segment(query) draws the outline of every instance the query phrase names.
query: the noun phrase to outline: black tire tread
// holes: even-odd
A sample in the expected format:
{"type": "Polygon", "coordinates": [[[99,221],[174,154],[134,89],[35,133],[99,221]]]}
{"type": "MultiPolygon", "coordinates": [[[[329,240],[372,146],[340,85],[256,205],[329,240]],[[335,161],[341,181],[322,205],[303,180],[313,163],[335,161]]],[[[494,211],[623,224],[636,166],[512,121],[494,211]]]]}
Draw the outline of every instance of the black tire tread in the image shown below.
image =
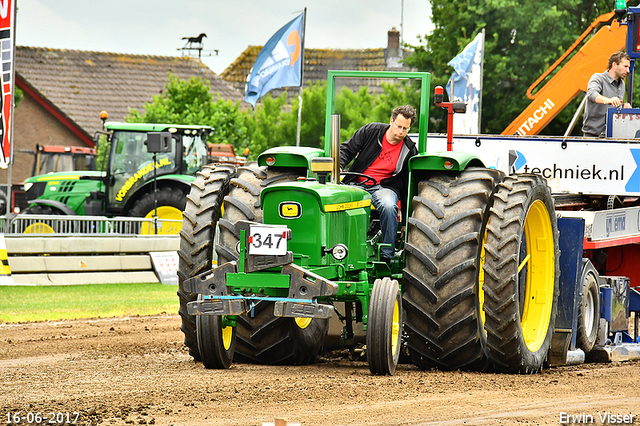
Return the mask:
{"type": "Polygon", "coordinates": [[[535,354],[531,353],[523,342],[520,320],[520,306],[518,284],[518,258],[520,238],[523,231],[529,200],[535,192],[544,201],[551,204],[550,217],[554,232],[555,262],[555,287],[554,302],[548,334],[552,334],[555,321],[559,271],[559,257],[557,228],[551,193],[543,178],[536,175],[507,176],[498,187],[490,217],[485,248],[487,254],[484,265],[485,275],[485,299],[484,308],[486,317],[485,326],[490,357],[493,367],[500,372],[515,373],[534,373],[541,370],[549,344],[544,344],[535,354]]]}
{"type": "Polygon", "coordinates": [[[600,311],[600,301],[597,271],[590,265],[584,269],[581,275],[580,292],[577,320],[576,347],[582,349],[587,354],[593,350],[598,334],[600,311]],[[587,292],[591,292],[595,303],[593,309],[594,321],[597,321],[593,330],[587,330],[585,322],[586,311],[585,300],[587,292]]]}
{"type": "Polygon", "coordinates": [[[484,229],[496,184],[502,180],[502,173],[493,169],[470,168],[456,175],[436,174],[418,184],[418,194],[413,197],[413,211],[407,227],[406,262],[404,271],[403,304],[406,313],[404,326],[409,337],[408,344],[413,363],[422,368],[436,367],[447,370],[464,369],[485,369],[487,364],[486,341],[483,334],[478,297],[478,276],[484,229]]]}
{"type": "Polygon", "coordinates": [[[400,328],[398,338],[398,345],[396,355],[392,354],[392,342],[390,338],[392,331],[392,319],[395,303],[398,299],[400,312],[402,312],[402,303],[398,281],[385,277],[376,281],[370,298],[366,340],[367,348],[367,356],[370,372],[379,375],[393,375],[395,371],[400,357],[401,349],[402,321],[402,314],[400,314],[400,328]]]}
{"type": "Polygon", "coordinates": [[[235,330],[233,333],[229,349],[224,349],[222,325],[222,316],[207,315],[203,315],[196,318],[198,344],[199,352],[204,366],[208,369],[226,369],[230,367],[233,360],[236,341],[235,330]]]}
{"type": "Polygon", "coordinates": [[[197,294],[188,292],[184,289],[183,284],[185,280],[212,268],[213,243],[217,221],[223,196],[228,192],[229,181],[235,174],[235,167],[226,165],[214,166],[208,165],[196,174],[196,179],[192,184],[190,193],[186,197],[186,205],[183,215],[183,224],[180,234],[179,265],[178,272],[179,284],[177,292],[180,304],[179,311],[181,318],[181,330],[184,335],[184,342],[188,349],[190,354],[196,361],[200,361],[195,318],[187,312],[187,303],[197,299],[197,294]]]}

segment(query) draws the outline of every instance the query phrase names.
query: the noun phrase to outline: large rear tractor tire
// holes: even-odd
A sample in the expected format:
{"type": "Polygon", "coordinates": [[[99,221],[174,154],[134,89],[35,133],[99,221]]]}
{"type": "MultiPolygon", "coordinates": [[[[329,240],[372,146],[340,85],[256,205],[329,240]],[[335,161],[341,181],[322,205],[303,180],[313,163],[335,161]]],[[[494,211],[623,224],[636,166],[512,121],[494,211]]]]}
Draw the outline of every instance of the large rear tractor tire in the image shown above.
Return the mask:
{"type": "Polygon", "coordinates": [[[402,300],[398,282],[387,277],[375,280],[369,305],[366,340],[367,356],[370,372],[377,375],[394,375],[401,353],[402,319],[402,300]]]}
{"type": "MultiPolygon", "coordinates": [[[[328,320],[318,319],[275,317],[273,313],[273,302],[264,301],[256,304],[252,314],[238,316],[236,330],[237,336],[235,360],[267,364],[308,364],[314,362],[317,355],[321,350],[328,326],[328,320]]],[[[219,222],[220,228],[220,239],[216,249],[220,264],[238,259],[237,244],[239,240],[235,232],[235,224],[240,220],[262,223],[262,211],[260,207],[260,194],[263,188],[275,183],[297,180],[298,176],[306,174],[304,170],[281,170],[258,166],[254,163],[243,167],[239,167],[237,175],[232,181],[229,193],[224,200],[224,213],[219,222]]]]}
{"type": "MultiPolygon", "coordinates": [[[[129,212],[129,216],[136,217],[153,218],[156,202],[157,200],[157,210],[156,214],[159,219],[183,220],[183,212],[186,206],[186,198],[184,192],[180,188],[172,187],[164,187],[159,189],[155,197],[153,193],[144,194],[133,206],[129,212]]],[[[182,225],[172,225],[165,223],[159,223],[157,234],[179,234],[182,225]]],[[[155,226],[144,223],[140,231],[141,234],[156,234],[155,226]]]]}
{"type": "Polygon", "coordinates": [[[212,268],[212,262],[214,255],[214,240],[223,199],[229,190],[229,182],[235,174],[235,167],[227,165],[214,166],[204,166],[202,170],[196,174],[196,180],[192,183],[191,192],[187,195],[180,241],[178,278],[179,278],[178,296],[180,302],[179,313],[181,317],[181,330],[185,336],[184,341],[189,350],[189,354],[197,361],[201,360],[198,344],[196,318],[188,313],[187,308],[188,303],[197,299],[197,293],[187,292],[183,286],[184,281],[212,268]]]}
{"type": "Polygon", "coordinates": [[[412,214],[408,221],[405,249],[406,262],[404,271],[403,304],[406,314],[404,328],[408,336],[408,347],[413,363],[422,368],[482,370],[488,367],[488,355],[482,317],[483,282],[482,265],[484,253],[483,246],[486,225],[496,184],[503,179],[503,174],[495,169],[470,168],[456,175],[437,174],[419,183],[417,195],[412,199],[412,214]]]}
{"type": "Polygon", "coordinates": [[[536,175],[507,176],[496,192],[487,229],[484,290],[485,326],[491,362],[497,371],[511,373],[534,373],[539,371],[545,362],[553,333],[557,309],[559,273],[559,257],[557,220],[550,190],[544,179],[536,175]]]}
{"type": "Polygon", "coordinates": [[[592,350],[595,345],[597,338],[600,319],[600,293],[598,281],[598,273],[589,260],[583,260],[583,266],[581,276],[577,322],[576,346],[581,349],[587,354],[592,350]]]}

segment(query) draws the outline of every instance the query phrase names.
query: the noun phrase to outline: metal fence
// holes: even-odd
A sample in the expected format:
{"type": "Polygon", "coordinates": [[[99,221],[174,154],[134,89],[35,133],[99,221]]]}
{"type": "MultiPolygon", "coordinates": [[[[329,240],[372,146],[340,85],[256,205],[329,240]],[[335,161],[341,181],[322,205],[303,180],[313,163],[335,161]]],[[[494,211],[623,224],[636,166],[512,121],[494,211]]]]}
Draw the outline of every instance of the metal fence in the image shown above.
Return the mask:
{"type": "Polygon", "coordinates": [[[178,234],[182,226],[182,220],[134,218],[130,217],[117,217],[111,218],[99,216],[73,216],[51,215],[38,215],[27,214],[21,215],[0,216],[0,233],[7,235],[21,234],[25,236],[32,235],[38,235],[43,236],[48,234],[81,236],[86,235],[155,235],[178,234]]]}

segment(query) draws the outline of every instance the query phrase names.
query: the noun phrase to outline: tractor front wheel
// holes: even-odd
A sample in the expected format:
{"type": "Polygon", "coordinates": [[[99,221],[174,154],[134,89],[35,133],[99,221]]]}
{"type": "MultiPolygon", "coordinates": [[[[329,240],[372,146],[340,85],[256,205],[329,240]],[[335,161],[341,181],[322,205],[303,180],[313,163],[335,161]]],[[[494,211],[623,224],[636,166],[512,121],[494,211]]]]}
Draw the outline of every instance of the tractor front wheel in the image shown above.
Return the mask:
{"type": "Polygon", "coordinates": [[[401,349],[402,321],[402,300],[398,282],[387,277],[375,280],[370,300],[367,323],[366,344],[369,368],[372,374],[383,375],[393,375],[396,369],[400,355],[401,349]]]}
{"type": "Polygon", "coordinates": [[[206,369],[225,369],[229,368],[233,360],[236,343],[236,336],[235,327],[224,324],[224,317],[217,315],[198,315],[196,319],[197,337],[199,352],[202,361],[206,369]]]}

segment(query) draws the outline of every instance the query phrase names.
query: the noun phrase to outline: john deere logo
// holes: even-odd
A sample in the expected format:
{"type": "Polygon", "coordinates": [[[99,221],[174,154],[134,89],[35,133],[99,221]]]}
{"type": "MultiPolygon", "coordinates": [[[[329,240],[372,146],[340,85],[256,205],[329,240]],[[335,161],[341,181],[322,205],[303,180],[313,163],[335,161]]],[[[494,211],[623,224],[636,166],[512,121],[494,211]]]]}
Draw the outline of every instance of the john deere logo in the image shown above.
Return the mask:
{"type": "Polygon", "coordinates": [[[296,202],[282,202],[279,206],[279,213],[280,217],[287,219],[293,219],[301,217],[302,210],[301,205],[296,202]]]}

